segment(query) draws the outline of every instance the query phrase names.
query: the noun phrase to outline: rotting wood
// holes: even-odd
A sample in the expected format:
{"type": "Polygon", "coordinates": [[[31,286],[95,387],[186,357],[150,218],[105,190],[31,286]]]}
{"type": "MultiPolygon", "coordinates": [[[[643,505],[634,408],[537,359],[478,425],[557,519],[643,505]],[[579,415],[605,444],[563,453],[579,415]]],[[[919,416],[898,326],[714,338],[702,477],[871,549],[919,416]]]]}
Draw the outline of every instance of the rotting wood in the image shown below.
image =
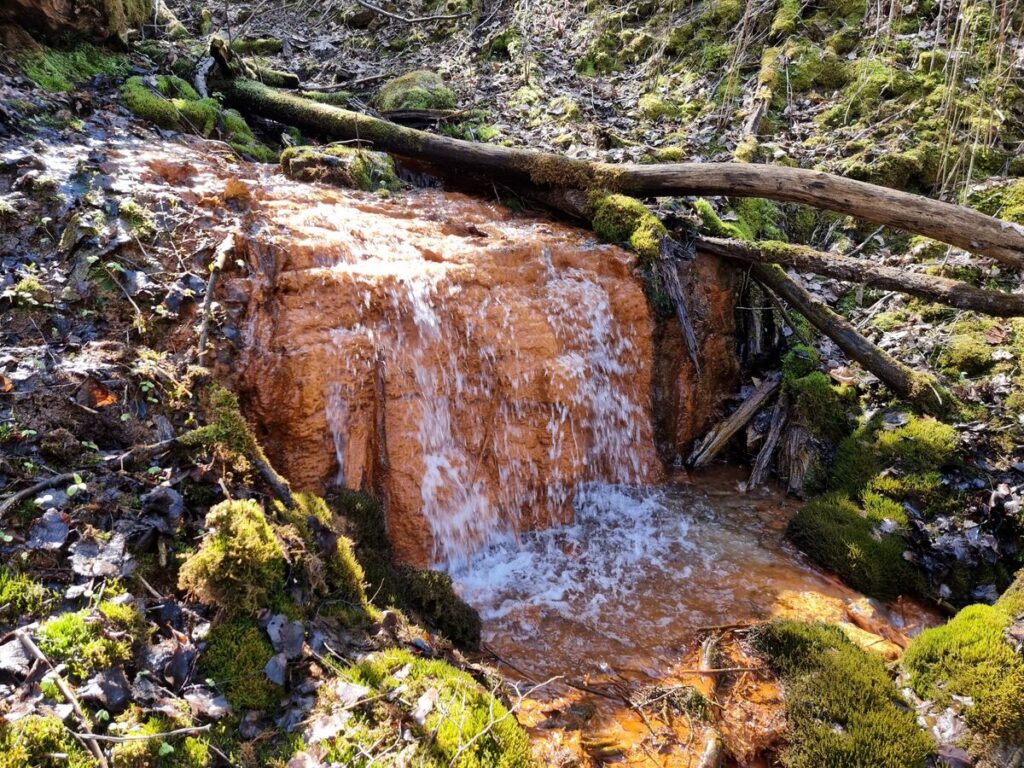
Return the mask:
{"type": "Polygon", "coordinates": [[[717,427],[710,432],[694,449],[687,463],[692,467],[697,468],[707,465],[725,446],[728,442],[761,408],[779,387],[781,378],[777,375],[773,375],[762,382],[743,402],[738,409],[717,427]]]}
{"type": "MultiPolygon", "coordinates": [[[[219,83],[229,104],[245,112],[266,117],[332,138],[361,140],[379,150],[435,164],[443,172],[466,174],[466,170],[497,180],[550,189],[575,189],[616,192],[634,196],[723,195],[764,198],[828,209],[933,238],[998,260],[1013,267],[1024,267],[1024,227],[990,217],[973,209],[813,170],[770,165],[735,163],[611,164],[581,160],[533,150],[470,142],[424,132],[326,104],[322,104],[236,76],[219,83]]],[[[221,67],[239,69],[228,59],[221,67]]],[[[223,56],[211,46],[211,54],[223,56]]]]}
{"type": "Polygon", "coordinates": [[[789,399],[786,392],[782,392],[775,404],[772,415],[769,430],[764,443],[756,458],[750,477],[747,483],[747,490],[759,487],[764,483],[784,427],[788,417],[789,399]]]}
{"type": "Polygon", "coordinates": [[[229,255],[235,250],[237,243],[237,234],[235,230],[231,230],[217,247],[210,265],[210,275],[208,280],[201,313],[202,319],[199,332],[198,351],[198,364],[203,364],[207,349],[207,345],[209,324],[212,314],[211,310],[214,291],[219,273],[223,269],[229,255]]]}
{"type": "Polygon", "coordinates": [[[767,288],[784,300],[820,331],[834,341],[848,357],[858,362],[877,377],[897,395],[929,413],[942,414],[952,405],[951,398],[931,375],[916,372],[894,358],[860,334],[851,323],[818,300],[776,265],[753,263],[750,267],[752,275],[767,288]]]}
{"type": "Polygon", "coordinates": [[[690,358],[694,366],[695,375],[698,379],[701,374],[699,355],[699,344],[689,314],[682,282],[681,271],[692,259],[694,255],[693,246],[689,247],[669,237],[664,237],[659,244],[659,252],[658,271],[666,292],[670,299],[681,327],[690,358]]]}
{"type": "Polygon", "coordinates": [[[939,276],[927,275],[872,263],[866,260],[821,252],[808,247],[778,242],[752,243],[720,238],[702,237],[697,240],[697,247],[711,254],[752,263],[775,263],[791,267],[801,272],[808,272],[873,287],[900,292],[961,309],[1002,317],[1024,316],[1024,295],[981,289],[964,282],[939,276]]]}

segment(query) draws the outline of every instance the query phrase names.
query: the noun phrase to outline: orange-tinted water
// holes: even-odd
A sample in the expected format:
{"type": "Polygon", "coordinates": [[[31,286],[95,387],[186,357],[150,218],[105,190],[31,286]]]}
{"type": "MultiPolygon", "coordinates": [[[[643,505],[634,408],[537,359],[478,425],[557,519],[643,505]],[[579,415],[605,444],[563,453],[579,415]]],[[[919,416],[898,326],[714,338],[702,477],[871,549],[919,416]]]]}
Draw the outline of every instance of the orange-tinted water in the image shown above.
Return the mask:
{"type": "Polygon", "coordinates": [[[930,615],[912,605],[882,607],[811,567],[784,539],[783,530],[796,505],[769,489],[741,493],[739,471],[719,469],[654,488],[634,489],[598,486],[580,492],[574,525],[523,535],[488,549],[454,575],[458,590],[482,614],[486,647],[525,685],[559,678],[535,692],[521,705],[520,718],[544,744],[550,761],[561,748],[596,761],[614,758],[647,765],[696,765],[703,747],[704,729],[689,714],[672,706],[672,691],[686,684],[707,692],[711,677],[691,672],[700,666],[699,642],[710,632],[720,636],[718,666],[745,670],[719,677],[716,718],[732,752],[748,764],[781,733],[783,719],[779,687],[744,646],[744,624],[778,616],[838,622],[856,642],[892,657],[930,615]],[[654,698],[654,705],[630,706],[626,700],[636,703],[654,698]]]}

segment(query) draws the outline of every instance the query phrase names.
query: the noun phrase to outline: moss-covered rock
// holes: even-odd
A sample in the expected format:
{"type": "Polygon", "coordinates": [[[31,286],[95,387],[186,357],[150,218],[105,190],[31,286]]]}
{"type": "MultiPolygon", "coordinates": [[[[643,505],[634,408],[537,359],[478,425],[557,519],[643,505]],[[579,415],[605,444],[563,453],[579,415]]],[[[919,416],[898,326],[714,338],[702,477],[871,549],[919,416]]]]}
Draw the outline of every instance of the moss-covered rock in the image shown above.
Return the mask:
{"type": "Polygon", "coordinates": [[[327,183],[367,191],[387,190],[392,191],[399,189],[401,184],[392,158],[388,154],[359,148],[340,146],[317,147],[313,146],[299,146],[286,149],[281,155],[281,165],[286,175],[301,181],[327,183]]]}
{"type": "Polygon", "coordinates": [[[272,56],[282,52],[283,48],[283,41],[277,38],[269,37],[256,38],[248,37],[236,38],[231,41],[231,49],[237,53],[258,55],[265,56],[272,56]]]}
{"type": "Polygon", "coordinates": [[[940,706],[947,706],[954,696],[970,698],[971,704],[963,711],[967,723],[990,743],[999,741],[1020,744],[1024,739],[1024,659],[1010,644],[1005,633],[1012,622],[1024,615],[1024,571],[994,605],[975,604],[964,608],[948,624],[923,631],[911,644],[902,658],[903,668],[908,672],[911,686],[920,697],[935,701],[940,706]]]}
{"type": "Polygon", "coordinates": [[[455,94],[444,82],[440,75],[430,70],[416,70],[389,81],[380,90],[374,100],[374,106],[384,112],[408,109],[452,109],[455,105],[455,94]]]}
{"type": "Polygon", "coordinates": [[[668,235],[667,228],[638,200],[627,196],[615,194],[599,198],[593,206],[592,225],[595,232],[603,241],[617,243],[628,243],[643,263],[653,263],[658,259],[661,240],[668,235]]]}
{"type": "Polygon", "coordinates": [[[924,585],[921,573],[902,556],[907,547],[905,536],[906,516],[897,504],[866,503],[861,507],[844,494],[826,494],[804,505],[791,520],[787,528],[787,536],[816,562],[837,574],[845,583],[866,594],[883,599],[891,599],[901,594],[914,594],[923,592],[924,585]]]}
{"type": "Polygon", "coordinates": [[[266,519],[261,504],[252,500],[224,501],[211,509],[206,516],[207,533],[198,549],[184,561],[179,572],[179,586],[216,605],[233,615],[250,615],[270,604],[272,599],[284,586],[286,560],[283,548],[266,519]]]}
{"type": "Polygon", "coordinates": [[[213,681],[236,710],[255,710],[270,712],[276,707],[283,694],[283,689],[270,681],[265,675],[264,668],[274,654],[273,648],[265,634],[252,619],[243,618],[216,624],[206,638],[206,647],[199,659],[199,671],[202,676],[213,681]]]}
{"type": "Polygon", "coordinates": [[[934,746],[929,736],[917,727],[914,716],[901,699],[880,658],[853,645],[838,628],[824,624],[781,620],[758,626],[751,634],[751,643],[781,677],[786,695],[787,745],[782,754],[782,764],[790,768],[849,768],[853,766],[888,768],[921,768],[934,753],[934,746]]]}

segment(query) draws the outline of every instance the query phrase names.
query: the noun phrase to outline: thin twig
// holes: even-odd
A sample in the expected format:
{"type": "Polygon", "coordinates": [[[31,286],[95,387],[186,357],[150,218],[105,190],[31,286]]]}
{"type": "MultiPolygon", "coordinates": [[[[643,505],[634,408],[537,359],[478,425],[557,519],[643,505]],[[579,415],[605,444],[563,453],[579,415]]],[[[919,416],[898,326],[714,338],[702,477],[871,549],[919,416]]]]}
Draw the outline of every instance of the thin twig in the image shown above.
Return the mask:
{"type": "Polygon", "coordinates": [[[37,483],[23,490],[13,494],[0,504],[0,520],[7,511],[25,499],[39,492],[56,486],[66,482],[70,482],[74,481],[75,473],[65,473],[48,478],[37,483]]]}
{"type": "Polygon", "coordinates": [[[57,671],[51,662],[35,643],[27,632],[19,630],[16,635],[25,651],[31,656],[49,668],[53,674],[54,680],[61,693],[70,703],[84,730],[84,733],[71,732],[75,737],[84,743],[102,768],[110,768],[104,754],[97,741],[97,736],[91,732],[89,722],[76,696],[71,688],[57,671]]]}
{"type": "Polygon", "coordinates": [[[175,736],[207,732],[211,729],[210,723],[206,725],[182,728],[160,733],[149,733],[129,734],[122,736],[116,736],[92,734],[80,734],[72,732],[75,737],[91,738],[100,741],[115,743],[122,743],[134,741],[140,741],[156,739],[164,739],[175,736]]]}

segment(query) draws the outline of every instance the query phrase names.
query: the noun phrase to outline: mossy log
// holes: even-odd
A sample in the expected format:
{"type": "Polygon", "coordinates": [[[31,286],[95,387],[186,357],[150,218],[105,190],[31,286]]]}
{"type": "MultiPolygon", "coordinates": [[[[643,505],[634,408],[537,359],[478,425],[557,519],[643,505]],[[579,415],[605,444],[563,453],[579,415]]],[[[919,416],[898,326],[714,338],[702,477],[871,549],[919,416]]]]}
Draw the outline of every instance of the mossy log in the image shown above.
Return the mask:
{"type": "Polygon", "coordinates": [[[495,179],[545,189],[574,189],[615,192],[633,196],[718,195],[765,198],[829,209],[919,234],[990,257],[1014,267],[1024,266],[1024,227],[987,216],[973,209],[808,169],[738,163],[612,164],[573,159],[533,150],[476,143],[431,134],[280,91],[251,80],[234,77],[219,84],[229,103],[239,109],[337,139],[366,141],[378,150],[433,163],[442,170],[463,174],[468,170],[495,179]]]}
{"type": "Polygon", "coordinates": [[[756,279],[802,314],[813,325],[837,344],[848,357],[860,363],[897,395],[929,413],[940,414],[950,410],[952,399],[929,374],[916,372],[893,358],[858,332],[852,324],[815,298],[803,287],[786,275],[782,268],[773,264],[752,263],[749,270],[756,279]]]}
{"type": "Polygon", "coordinates": [[[697,240],[698,247],[709,253],[728,258],[754,263],[773,263],[785,265],[794,269],[879,288],[901,292],[961,309],[1002,317],[1024,316],[1024,295],[981,289],[964,282],[938,276],[927,275],[875,264],[865,260],[821,252],[808,247],[779,242],[748,243],[729,239],[707,237],[697,240]]]}

